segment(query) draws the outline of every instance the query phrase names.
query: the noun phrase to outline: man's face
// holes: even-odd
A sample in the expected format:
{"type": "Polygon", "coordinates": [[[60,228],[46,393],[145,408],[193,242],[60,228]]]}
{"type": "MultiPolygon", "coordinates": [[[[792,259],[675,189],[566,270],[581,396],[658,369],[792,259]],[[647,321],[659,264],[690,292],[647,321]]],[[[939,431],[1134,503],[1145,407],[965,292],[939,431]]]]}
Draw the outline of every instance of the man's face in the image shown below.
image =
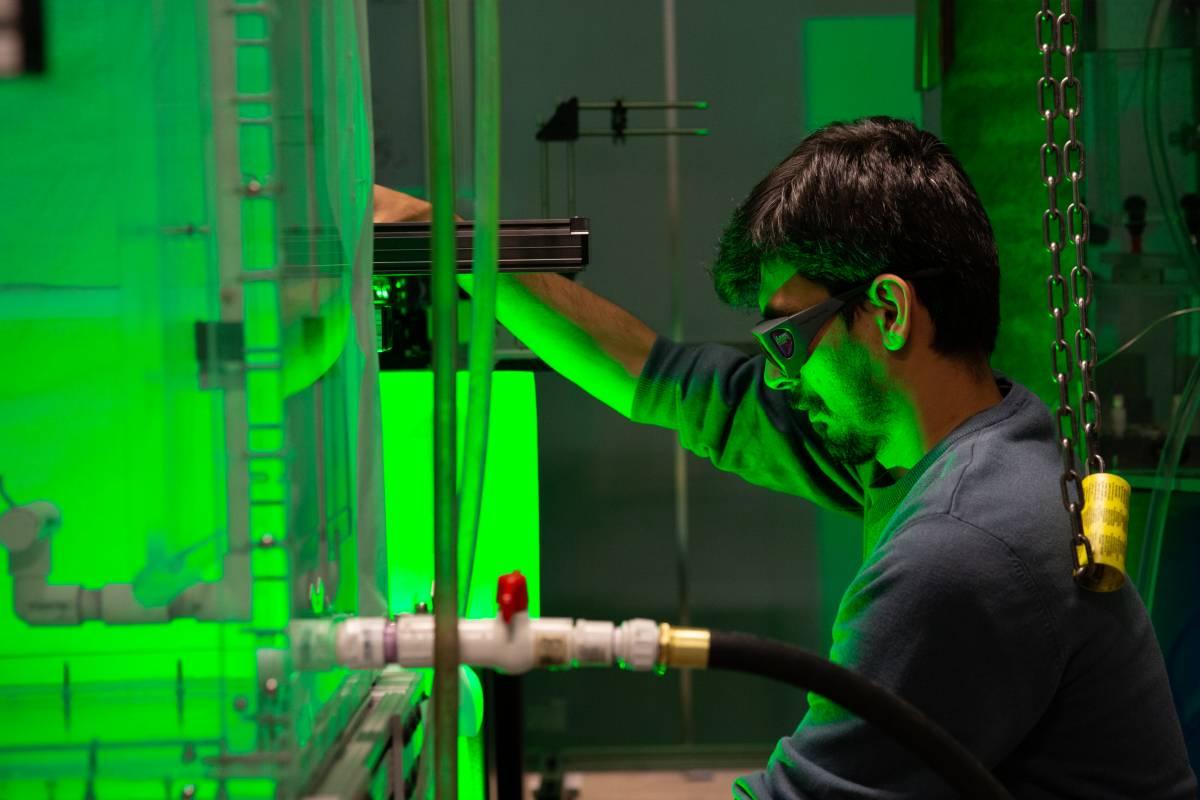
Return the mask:
{"type": "MultiPolygon", "coordinates": [[[[840,313],[830,319],[815,340],[797,381],[788,379],[768,360],[765,380],[771,388],[788,392],[793,407],[808,414],[816,433],[823,441],[831,455],[846,464],[861,464],[874,460],[885,439],[894,403],[882,357],[883,349],[878,340],[878,329],[869,314],[859,313],[850,328],[840,313]]],[[[764,263],[759,305],[765,319],[794,314],[829,298],[828,289],[796,274],[794,269],[780,261],[764,263]]]]}

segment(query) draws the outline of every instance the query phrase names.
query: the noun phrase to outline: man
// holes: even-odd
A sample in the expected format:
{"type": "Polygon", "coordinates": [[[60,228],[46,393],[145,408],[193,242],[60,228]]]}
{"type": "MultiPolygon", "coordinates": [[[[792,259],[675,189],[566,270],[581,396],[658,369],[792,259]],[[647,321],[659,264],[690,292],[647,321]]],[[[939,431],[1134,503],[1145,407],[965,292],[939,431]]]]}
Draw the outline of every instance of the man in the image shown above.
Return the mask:
{"type": "MultiPolygon", "coordinates": [[[[999,325],[999,267],[991,226],[961,166],[941,141],[905,122],[883,117],[829,126],[813,134],[751,191],[722,236],[713,276],[720,297],[735,306],[756,305],[768,319],[754,330],[765,353],[754,358],[721,346],[683,346],[660,338],[625,311],[558,276],[503,277],[499,297],[500,319],[551,366],[632,420],[676,428],[685,447],[754,482],[863,516],[865,561],[844,595],[835,621],[831,657],[887,686],[926,712],[976,754],[1018,798],[1193,798],[1196,793],[1158,646],[1140,598],[1130,585],[1109,595],[1081,591],[1071,579],[1070,526],[1059,496],[1060,458],[1049,411],[1029,390],[991,372],[988,363],[999,325]]],[[[819,697],[811,697],[809,711],[794,734],[780,741],[766,770],[736,782],[736,798],[944,798],[950,790],[899,744],[819,697]]],[[[377,195],[377,221],[428,214],[420,202],[380,189],[377,195]]]]}

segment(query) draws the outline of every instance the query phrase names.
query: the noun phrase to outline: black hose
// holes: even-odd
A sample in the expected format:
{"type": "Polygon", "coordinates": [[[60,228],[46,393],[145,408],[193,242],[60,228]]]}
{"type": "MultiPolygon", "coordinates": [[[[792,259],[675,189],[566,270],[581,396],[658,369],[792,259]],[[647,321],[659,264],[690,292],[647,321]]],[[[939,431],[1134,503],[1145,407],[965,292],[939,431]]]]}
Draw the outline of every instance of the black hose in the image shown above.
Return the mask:
{"type": "Polygon", "coordinates": [[[742,633],[714,631],[711,636],[708,668],[750,673],[778,680],[823,696],[879,728],[916,755],[964,797],[986,800],[1012,800],[1011,794],[969,751],[915,707],[869,679],[807,651],[787,644],[742,633]]]}

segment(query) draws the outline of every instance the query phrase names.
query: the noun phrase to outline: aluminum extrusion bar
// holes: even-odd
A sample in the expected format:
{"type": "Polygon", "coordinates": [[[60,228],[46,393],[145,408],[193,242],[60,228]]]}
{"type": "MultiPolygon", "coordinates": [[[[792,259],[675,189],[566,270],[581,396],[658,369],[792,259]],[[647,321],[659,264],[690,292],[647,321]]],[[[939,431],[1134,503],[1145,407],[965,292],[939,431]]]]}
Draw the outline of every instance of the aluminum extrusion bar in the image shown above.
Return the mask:
{"type": "MultiPolygon", "coordinates": [[[[500,222],[499,267],[501,272],[579,272],[589,263],[590,220],[586,218],[570,218],[538,220],[509,220],[500,222]]],[[[425,222],[375,224],[374,253],[374,275],[380,277],[420,276],[430,274],[430,224],[425,222]]],[[[473,254],[473,225],[469,222],[459,222],[456,231],[456,262],[458,271],[464,275],[470,272],[473,254]]]]}

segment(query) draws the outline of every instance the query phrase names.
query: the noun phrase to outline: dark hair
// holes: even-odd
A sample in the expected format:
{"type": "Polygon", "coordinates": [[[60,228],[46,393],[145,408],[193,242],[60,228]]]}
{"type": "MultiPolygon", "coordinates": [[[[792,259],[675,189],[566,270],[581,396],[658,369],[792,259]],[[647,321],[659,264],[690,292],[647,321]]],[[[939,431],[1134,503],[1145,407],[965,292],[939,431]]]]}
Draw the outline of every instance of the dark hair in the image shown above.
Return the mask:
{"type": "Polygon", "coordinates": [[[849,123],[833,123],[812,133],[753,189],[748,197],[734,213],[721,238],[712,276],[721,301],[736,307],[756,308],[761,279],[760,267],[766,261],[779,258],[795,266],[800,274],[836,293],[887,271],[905,277],[922,270],[938,269],[937,275],[914,279],[915,290],[935,325],[933,348],[944,355],[968,358],[988,357],[994,348],[999,322],[999,266],[992,228],[974,189],[956,158],[939,139],[908,122],[887,117],[872,117],[849,123]]]}

